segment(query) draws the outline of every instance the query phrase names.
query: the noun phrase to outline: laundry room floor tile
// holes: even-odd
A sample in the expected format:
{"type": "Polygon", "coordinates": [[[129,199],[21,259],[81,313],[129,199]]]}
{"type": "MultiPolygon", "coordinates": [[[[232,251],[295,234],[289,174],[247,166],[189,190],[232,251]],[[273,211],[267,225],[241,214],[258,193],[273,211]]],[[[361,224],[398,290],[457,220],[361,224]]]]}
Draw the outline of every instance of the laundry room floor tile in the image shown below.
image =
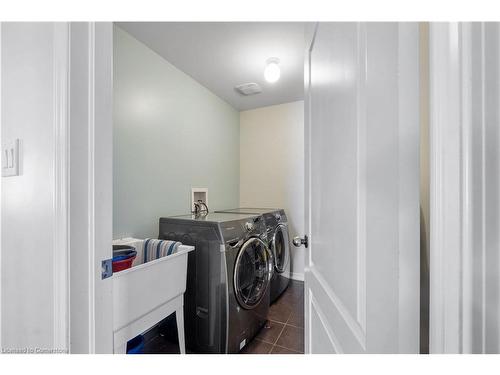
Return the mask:
{"type": "Polygon", "coordinates": [[[279,300],[270,307],[268,315],[268,319],[279,322],[283,323],[287,322],[292,312],[292,306],[280,300],[279,300]]]}
{"type": "Polygon", "coordinates": [[[255,339],[254,339],[242,350],[241,354],[268,354],[272,351],[273,345],[269,343],[255,339]]]}
{"type": "MultiPolygon", "coordinates": [[[[291,281],[289,286],[279,299],[272,304],[268,316],[268,322],[259,333],[241,352],[241,354],[304,354],[304,289],[303,282],[291,281]]],[[[146,343],[144,353],[151,354],[179,354],[179,349],[178,343],[170,342],[168,338],[155,333],[146,343]]],[[[188,348],[187,353],[192,353],[188,348]]]]}
{"type": "Polygon", "coordinates": [[[264,327],[262,328],[260,332],[256,338],[262,341],[267,342],[273,344],[275,344],[279,337],[285,325],[283,323],[272,321],[268,321],[264,327]]]}
{"type": "Polygon", "coordinates": [[[304,354],[299,352],[298,352],[282,347],[275,345],[274,345],[272,349],[270,354],[304,354]]]}
{"type": "Polygon", "coordinates": [[[291,281],[289,286],[285,292],[271,305],[268,315],[268,323],[262,329],[254,340],[240,353],[244,354],[257,352],[263,354],[262,352],[267,350],[268,347],[262,344],[267,344],[271,345],[271,350],[267,353],[272,354],[304,354],[304,286],[303,282],[295,281],[291,281]]]}
{"type": "Polygon", "coordinates": [[[287,322],[288,325],[296,326],[297,327],[304,328],[304,306],[302,305],[300,306],[296,306],[292,312],[287,322]]]}
{"type": "Polygon", "coordinates": [[[304,283],[301,281],[291,280],[287,289],[284,294],[287,294],[294,297],[300,297],[303,295],[304,289],[304,283]]]}
{"type": "Polygon", "coordinates": [[[296,327],[290,325],[286,325],[276,344],[276,345],[299,352],[304,353],[304,329],[296,327]]]}

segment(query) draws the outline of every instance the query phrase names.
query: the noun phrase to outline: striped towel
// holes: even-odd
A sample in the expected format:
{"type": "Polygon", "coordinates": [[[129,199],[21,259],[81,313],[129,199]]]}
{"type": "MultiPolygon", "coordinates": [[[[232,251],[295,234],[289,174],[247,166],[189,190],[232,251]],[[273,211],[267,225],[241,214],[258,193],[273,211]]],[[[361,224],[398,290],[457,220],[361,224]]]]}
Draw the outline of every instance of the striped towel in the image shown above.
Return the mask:
{"type": "Polygon", "coordinates": [[[176,253],[179,247],[183,243],[175,241],[154,239],[149,238],[144,240],[143,255],[143,263],[145,263],[166,256],[176,253]]]}

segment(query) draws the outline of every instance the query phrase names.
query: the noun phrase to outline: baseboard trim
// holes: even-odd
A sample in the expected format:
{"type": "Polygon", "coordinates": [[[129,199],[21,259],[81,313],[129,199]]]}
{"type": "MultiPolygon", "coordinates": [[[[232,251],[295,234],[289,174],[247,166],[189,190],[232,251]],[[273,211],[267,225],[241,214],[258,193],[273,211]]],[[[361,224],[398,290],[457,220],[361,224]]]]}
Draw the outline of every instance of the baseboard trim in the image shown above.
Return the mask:
{"type": "Polygon", "coordinates": [[[304,281],[304,274],[302,273],[297,273],[292,272],[290,273],[290,277],[292,280],[303,281],[304,281]]]}

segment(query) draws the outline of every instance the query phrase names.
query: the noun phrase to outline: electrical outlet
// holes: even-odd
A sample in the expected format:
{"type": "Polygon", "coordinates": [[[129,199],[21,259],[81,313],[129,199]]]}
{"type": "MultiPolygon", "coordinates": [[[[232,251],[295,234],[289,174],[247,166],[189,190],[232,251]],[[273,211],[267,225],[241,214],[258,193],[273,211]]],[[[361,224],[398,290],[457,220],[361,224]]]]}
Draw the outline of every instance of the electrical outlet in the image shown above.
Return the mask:
{"type": "Polygon", "coordinates": [[[2,162],[2,177],[19,176],[20,172],[20,143],[19,139],[14,140],[5,142],[2,146],[2,152],[1,156],[2,162]]]}

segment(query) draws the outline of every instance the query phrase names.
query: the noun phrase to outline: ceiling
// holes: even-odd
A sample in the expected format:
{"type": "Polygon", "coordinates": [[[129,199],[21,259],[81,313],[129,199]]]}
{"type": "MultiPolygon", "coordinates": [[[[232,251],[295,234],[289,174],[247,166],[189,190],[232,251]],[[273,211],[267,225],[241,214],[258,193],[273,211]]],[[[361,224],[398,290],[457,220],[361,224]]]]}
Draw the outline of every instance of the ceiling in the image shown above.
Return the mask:
{"type": "Polygon", "coordinates": [[[292,22],[132,22],[119,22],[119,26],[184,72],[189,75],[239,111],[300,100],[304,97],[303,79],[304,75],[304,31],[305,23],[292,22]],[[265,82],[263,74],[266,60],[271,57],[280,58],[281,78],[274,84],[265,82]],[[234,90],[234,86],[250,82],[258,83],[262,89],[262,93],[250,96],[243,96],[234,90]]]}

